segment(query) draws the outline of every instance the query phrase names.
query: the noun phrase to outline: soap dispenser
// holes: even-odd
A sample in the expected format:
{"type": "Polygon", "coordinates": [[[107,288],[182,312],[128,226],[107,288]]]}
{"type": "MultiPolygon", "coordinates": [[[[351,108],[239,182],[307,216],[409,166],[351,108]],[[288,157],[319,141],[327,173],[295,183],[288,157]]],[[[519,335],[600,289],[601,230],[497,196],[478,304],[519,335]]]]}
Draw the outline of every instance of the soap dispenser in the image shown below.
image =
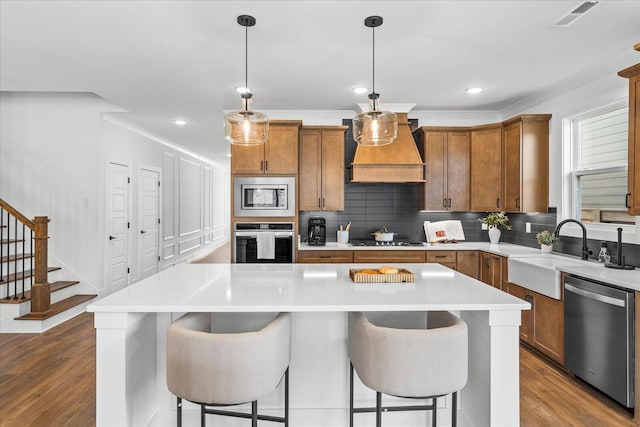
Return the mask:
{"type": "Polygon", "coordinates": [[[603,242],[602,241],[600,250],[598,256],[598,261],[606,264],[610,262],[610,255],[608,251],[607,244],[607,242],[603,242]]]}

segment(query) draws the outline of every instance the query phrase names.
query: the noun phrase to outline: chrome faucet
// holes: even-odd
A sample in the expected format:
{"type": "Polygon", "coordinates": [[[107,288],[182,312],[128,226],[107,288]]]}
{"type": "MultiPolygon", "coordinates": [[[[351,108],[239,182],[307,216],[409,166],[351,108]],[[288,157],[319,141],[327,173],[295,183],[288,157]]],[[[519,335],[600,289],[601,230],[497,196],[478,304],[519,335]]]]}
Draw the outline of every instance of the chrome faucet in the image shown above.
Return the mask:
{"type": "Polygon", "coordinates": [[[554,233],[557,238],[559,238],[559,232],[562,226],[567,223],[570,222],[578,224],[582,229],[582,253],[581,260],[588,260],[588,256],[593,252],[588,249],[587,242],[587,231],[584,225],[580,221],[573,219],[567,219],[560,222],[557,226],[554,233]]]}

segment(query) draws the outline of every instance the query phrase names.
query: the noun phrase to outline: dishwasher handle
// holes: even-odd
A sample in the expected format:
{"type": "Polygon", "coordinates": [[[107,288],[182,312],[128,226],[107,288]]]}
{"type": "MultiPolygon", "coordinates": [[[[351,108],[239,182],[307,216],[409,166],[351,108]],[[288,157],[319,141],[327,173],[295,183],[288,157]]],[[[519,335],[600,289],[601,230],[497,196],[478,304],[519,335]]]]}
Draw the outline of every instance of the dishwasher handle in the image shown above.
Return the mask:
{"type": "Polygon", "coordinates": [[[567,283],[564,283],[565,290],[587,298],[608,304],[621,307],[625,307],[625,300],[611,297],[586,290],[576,287],[567,283]]]}

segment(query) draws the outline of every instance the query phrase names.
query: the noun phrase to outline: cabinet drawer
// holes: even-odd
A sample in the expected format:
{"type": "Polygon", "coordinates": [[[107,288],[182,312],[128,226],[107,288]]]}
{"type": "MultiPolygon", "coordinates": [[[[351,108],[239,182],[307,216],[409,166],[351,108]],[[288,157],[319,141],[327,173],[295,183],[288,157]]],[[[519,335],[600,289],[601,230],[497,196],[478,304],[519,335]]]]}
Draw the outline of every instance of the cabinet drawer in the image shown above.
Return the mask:
{"type": "Polygon", "coordinates": [[[424,251],[419,250],[417,251],[389,250],[372,250],[370,251],[354,251],[354,262],[359,263],[425,263],[425,256],[424,251]]]}
{"type": "Polygon", "coordinates": [[[456,263],[456,251],[426,251],[426,258],[427,262],[434,263],[456,263]]]}
{"type": "Polygon", "coordinates": [[[298,251],[298,263],[353,263],[353,251],[345,250],[326,250],[322,251],[298,251]]]}

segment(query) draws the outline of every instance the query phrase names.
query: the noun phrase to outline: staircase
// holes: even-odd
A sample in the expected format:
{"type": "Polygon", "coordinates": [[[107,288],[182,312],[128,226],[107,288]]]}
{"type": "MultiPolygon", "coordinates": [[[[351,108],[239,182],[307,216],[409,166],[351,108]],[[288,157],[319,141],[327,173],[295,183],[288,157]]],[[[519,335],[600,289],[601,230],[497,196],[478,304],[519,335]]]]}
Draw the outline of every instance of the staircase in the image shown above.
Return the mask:
{"type": "Polygon", "coordinates": [[[42,332],[83,312],[90,301],[98,295],[92,294],[79,294],[79,280],[63,280],[61,268],[48,266],[48,217],[28,218],[0,198],[0,332],[22,333],[31,332],[42,332]],[[57,279],[49,282],[49,273],[57,279]]]}

